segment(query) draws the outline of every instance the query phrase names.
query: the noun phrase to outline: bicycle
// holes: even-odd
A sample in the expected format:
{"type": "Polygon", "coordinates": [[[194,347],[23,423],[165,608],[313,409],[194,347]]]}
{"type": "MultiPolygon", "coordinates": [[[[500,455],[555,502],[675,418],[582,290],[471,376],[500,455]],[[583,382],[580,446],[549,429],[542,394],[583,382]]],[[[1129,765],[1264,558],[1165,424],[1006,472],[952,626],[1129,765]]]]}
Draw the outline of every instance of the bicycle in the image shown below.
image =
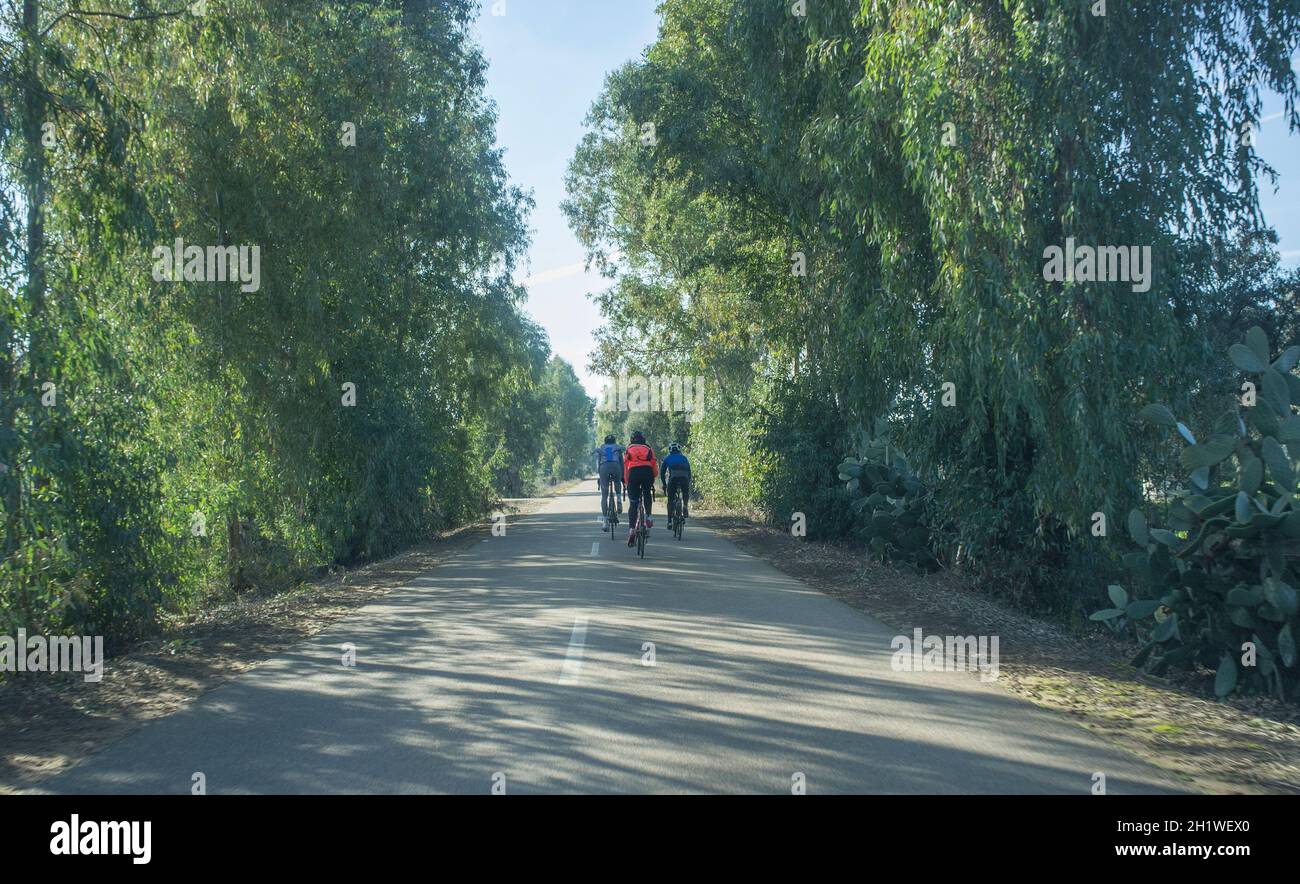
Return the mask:
{"type": "Polygon", "coordinates": [[[609,535],[612,540],[615,536],[615,530],[620,523],[615,506],[612,492],[606,513],[606,523],[609,535]]]}
{"type": "Polygon", "coordinates": [[[665,494],[667,498],[668,528],[676,540],[681,541],[684,530],[687,491],[682,485],[673,481],[666,483],[665,494]]]}
{"type": "Polygon", "coordinates": [[[645,546],[648,539],[648,529],[646,524],[650,498],[650,494],[646,492],[643,496],[640,507],[638,509],[638,517],[636,529],[636,546],[637,552],[640,558],[644,559],[645,553],[645,546]]]}
{"type": "Polygon", "coordinates": [[[605,516],[605,524],[612,539],[615,535],[614,529],[619,525],[618,513],[622,511],[621,500],[615,491],[615,482],[611,479],[606,479],[602,486],[602,511],[605,516]]]}
{"type": "Polygon", "coordinates": [[[674,487],[666,490],[668,517],[668,528],[676,540],[681,541],[685,518],[681,515],[683,508],[679,488],[674,487]]]}

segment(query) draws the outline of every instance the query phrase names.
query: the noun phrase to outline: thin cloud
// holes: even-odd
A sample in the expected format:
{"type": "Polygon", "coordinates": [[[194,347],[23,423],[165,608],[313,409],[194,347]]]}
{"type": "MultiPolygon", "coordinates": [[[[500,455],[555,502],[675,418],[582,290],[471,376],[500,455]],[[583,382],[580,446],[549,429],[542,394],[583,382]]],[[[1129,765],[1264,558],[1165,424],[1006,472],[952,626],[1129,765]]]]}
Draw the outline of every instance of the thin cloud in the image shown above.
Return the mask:
{"type": "Polygon", "coordinates": [[[515,281],[519,284],[525,286],[539,285],[557,280],[580,275],[585,271],[583,261],[551,269],[515,281]]]}
{"type": "MultiPolygon", "coordinates": [[[[586,270],[585,262],[577,262],[572,264],[550,269],[522,278],[516,277],[515,282],[526,287],[543,284],[584,274],[586,270]]],[[[615,250],[610,256],[610,260],[615,261],[621,259],[621,251],[615,250]]]]}

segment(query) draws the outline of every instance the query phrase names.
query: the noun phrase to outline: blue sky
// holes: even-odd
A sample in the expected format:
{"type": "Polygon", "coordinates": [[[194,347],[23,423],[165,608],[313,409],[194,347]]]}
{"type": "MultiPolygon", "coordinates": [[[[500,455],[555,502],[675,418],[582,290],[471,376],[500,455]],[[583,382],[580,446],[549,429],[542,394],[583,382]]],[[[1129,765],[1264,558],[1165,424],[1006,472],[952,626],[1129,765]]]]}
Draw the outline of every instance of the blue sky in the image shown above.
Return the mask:
{"type": "MultiPolygon", "coordinates": [[[[586,294],[605,288],[609,281],[582,272],[582,251],[561,213],[566,166],[583,133],[582,120],[601,89],[607,72],[640,55],[657,34],[656,0],[484,0],[475,33],[489,63],[488,92],[499,108],[498,141],[505,150],[505,163],[515,183],[532,192],[537,204],[529,222],[534,232],[527,272],[528,312],[549,332],[553,352],[572,363],[591,395],[597,395],[602,382],[586,370],[600,316],[586,294]],[[493,5],[504,6],[505,15],[492,15],[493,5]]],[[[1265,101],[1257,138],[1257,151],[1280,172],[1277,193],[1269,186],[1262,187],[1261,204],[1267,221],[1279,230],[1284,264],[1300,266],[1300,136],[1287,134],[1280,100],[1265,101]]]]}
{"type": "Polygon", "coordinates": [[[1266,221],[1278,231],[1283,263],[1290,267],[1300,265],[1300,135],[1290,132],[1282,116],[1283,108],[1280,97],[1272,96],[1264,104],[1256,140],[1256,149],[1260,156],[1272,165],[1279,174],[1275,192],[1274,185],[1261,184],[1260,204],[1266,221]]]}
{"type": "Polygon", "coordinates": [[[599,394],[601,381],[587,372],[588,355],[593,347],[592,332],[600,325],[599,314],[586,293],[607,288],[609,281],[582,272],[583,253],[561,213],[566,166],[583,134],[583,118],[601,91],[607,73],[640,54],[656,37],[658,20],[654,0],[505,0],[505,16],[492,16],[493,0],[485,0],[476,33],[489,63],[488,93],[498,106],[498,141],[505,150],[505,163],[514,182],[532,193],[537,204],[529,222],[534,231],[530,255],[528,312],[549,332],[553,351],[572,364],[592,396],[599,394]]]}

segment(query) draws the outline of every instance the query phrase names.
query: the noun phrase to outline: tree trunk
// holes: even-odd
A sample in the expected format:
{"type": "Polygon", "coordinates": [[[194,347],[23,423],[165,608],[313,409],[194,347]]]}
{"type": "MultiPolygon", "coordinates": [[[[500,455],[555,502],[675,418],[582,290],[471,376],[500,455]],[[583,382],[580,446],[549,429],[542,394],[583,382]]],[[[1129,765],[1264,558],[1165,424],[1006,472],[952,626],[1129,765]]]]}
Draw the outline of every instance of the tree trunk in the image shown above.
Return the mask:
{"type": "Polygon", "coordinates": [[[46,165],[41,126],[46,122],[47,108],[46,97],[40,74],[39,0],[24,0],[22,33],[24,61],[23,90],[25,94],[23,132],[23,187],[26,206],[26,245],[25,266],[27,298],[31,333],[31,349],[28,356],[30,379],[38,384],[44,379],[42,371],[47,359],[44,351],[46,295],[44,208],[47,197],[46,165]]]}

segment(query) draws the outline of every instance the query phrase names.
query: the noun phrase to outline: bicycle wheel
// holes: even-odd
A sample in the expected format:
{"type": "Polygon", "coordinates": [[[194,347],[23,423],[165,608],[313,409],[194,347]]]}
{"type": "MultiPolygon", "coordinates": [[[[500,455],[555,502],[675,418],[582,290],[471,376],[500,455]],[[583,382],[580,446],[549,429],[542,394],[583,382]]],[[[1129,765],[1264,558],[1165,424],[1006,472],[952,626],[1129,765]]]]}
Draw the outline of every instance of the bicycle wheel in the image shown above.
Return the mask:
{"type": "Polygon", "coordinates": [[[648,539],[648,525],[650,518],[650,510],[651,492],[647,491],[642,497],[641,507],[638,516],[639,520],[638,541],[638,553],[641,558],[644,558],[644,552],[646,543],[648,539]]]}

